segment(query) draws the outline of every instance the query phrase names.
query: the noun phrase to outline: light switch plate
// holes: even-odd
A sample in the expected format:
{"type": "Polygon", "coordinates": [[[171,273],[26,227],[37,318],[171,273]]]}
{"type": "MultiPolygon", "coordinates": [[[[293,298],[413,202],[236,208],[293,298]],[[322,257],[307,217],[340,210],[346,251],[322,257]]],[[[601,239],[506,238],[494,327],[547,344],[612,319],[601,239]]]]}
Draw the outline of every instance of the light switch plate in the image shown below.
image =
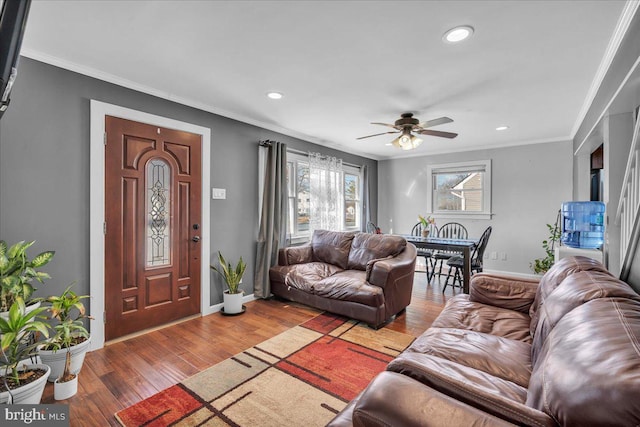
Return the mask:
{"type": "Polygon", "coordinates": [[[226,189],[222,188],[212,188],[212,199],[226,199],[226,189]]]}

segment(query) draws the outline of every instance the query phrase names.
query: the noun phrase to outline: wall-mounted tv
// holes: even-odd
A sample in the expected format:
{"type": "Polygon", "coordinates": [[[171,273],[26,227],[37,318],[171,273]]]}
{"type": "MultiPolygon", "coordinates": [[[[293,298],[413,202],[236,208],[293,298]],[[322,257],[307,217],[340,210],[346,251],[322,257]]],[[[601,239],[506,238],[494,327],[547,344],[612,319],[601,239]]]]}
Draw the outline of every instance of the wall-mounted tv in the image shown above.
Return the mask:
{"type": "Polygon", "coordinates": [[[7,109],[10,102],[10,92],[17,76],[17,70],[21,45],[31,2],[31,0],[0,0],[0,119],[7,109]]]}

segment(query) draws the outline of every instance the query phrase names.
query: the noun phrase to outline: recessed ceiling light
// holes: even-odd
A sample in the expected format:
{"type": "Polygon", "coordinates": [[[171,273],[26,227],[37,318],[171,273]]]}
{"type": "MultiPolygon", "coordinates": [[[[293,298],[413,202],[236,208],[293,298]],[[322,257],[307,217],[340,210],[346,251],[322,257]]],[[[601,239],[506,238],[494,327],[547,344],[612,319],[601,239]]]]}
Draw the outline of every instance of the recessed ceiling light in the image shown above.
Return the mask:
{"type": "Polygon", "coordinates": [[[443,36],[443,41],[450,43],[455,43],[460,42],[466,39],[472,35],[474,31],[473,27],[469,26],[458,26],[447,31],[443,36]]]}
{"type": "Polygon", "coordinates": [[[496,127],[497,132],[498,131],[501,131],[509,129],[509,126],[501,125],[503,126],[496,127]]]}
{"type": "Polygon", "coordinates": [[[279,92],[268,92],[267,95],[270,99],[281,99],[283,96],[283,94],[279,92]]]}

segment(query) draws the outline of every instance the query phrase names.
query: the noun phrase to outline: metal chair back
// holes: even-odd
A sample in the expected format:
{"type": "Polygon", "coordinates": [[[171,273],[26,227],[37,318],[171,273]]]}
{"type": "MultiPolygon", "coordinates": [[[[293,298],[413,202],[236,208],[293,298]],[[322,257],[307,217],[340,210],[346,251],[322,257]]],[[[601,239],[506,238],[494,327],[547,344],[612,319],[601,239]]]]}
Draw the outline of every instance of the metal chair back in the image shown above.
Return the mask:
{"type": "Polygon", "coordinates": [[[475,249],[471,257],[471,263],[473,267],[475,265],[480,266],[480,272],[483,264],[484,251],[485,252],[492,230],[492,226],[488,226],[485,230],[481,236],[475,249]]]}
{"type": "Polygon", "coordinates": [[[372,221],[368,221],[366,225],[366,232],[371,234],[375,234],[377,231],[377,227],[372,221]]]}

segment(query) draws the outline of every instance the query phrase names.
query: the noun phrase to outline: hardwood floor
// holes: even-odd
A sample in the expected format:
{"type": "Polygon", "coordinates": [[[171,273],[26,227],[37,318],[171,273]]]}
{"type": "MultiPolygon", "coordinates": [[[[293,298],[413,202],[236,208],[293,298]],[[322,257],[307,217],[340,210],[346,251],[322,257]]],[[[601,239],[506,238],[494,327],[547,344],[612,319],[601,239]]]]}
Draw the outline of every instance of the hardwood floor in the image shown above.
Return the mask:
{"type": "MultiPolygon", "coordinates": [[[[79,378],[78,393],[66,401],[56,402],[53,398],[53,385],[48,383],[41,403],[68,403],[70,407],[70,426],[120,426],[113,414],[123,409],[267,339],[318,315],[320,311],[300,304],[273,299],[254,301],[246,304],[247,309],[245,314],[235,317],[224,316],[218,313],[194,319],[113,344],[87,354],[84,366],[79,378]]],[[[385,327],[415,336],[419,335],[427,329],[440,312],[447,299],[461,291],[448,287],[445,295],[439,282],[427,286],[425,274],[418,272],[415,277],[412,301],[407,309],[385,327]]]]}

